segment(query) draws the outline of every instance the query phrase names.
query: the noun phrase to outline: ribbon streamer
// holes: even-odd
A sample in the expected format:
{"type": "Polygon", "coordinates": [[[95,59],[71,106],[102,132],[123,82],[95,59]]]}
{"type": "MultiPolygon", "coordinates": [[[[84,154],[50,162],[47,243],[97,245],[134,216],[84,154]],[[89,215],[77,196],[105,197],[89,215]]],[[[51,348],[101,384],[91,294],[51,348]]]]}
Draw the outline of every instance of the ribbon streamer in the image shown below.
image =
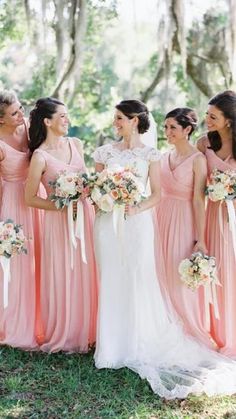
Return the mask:
{"type": "Polygon", "coordinates": [[[8,288],[10,280],[10,258],[6,258],[5,256],[0,256],[0,261],[3,271],[4,276],[3,279],[3,306],[5,309],[8,305],[8,288]]]}
{"type": "Polygon", "coordinates": [[[70,202],[68,206],[67,213],[68,227],[70,244],[71,262],[71,269],[73,269],[74,265],[74,251],[77,247],[77,243],[76,238],[79,238],[81,242],[81,249],[82,259],[84,263],[87,263],[85,248],[84,229],[84,213],[83,204],[82,202],[78,200],[77,203],[77,211],[76,222],[74,222],[73,217],[73,201],[70,202]]]}
{"type": "Polygon", "coordinates": [[[124,222],[125,216],[125,205],[120,205],[118,206],[114,206],[113,213],[113,225],[115,233],[118,237],[122,237],[123,233],[124,222]]]}
{"type": "Polygon", "coordinates": [[[81,247],[82,259],[84,263],[87,263],[86,253],[85,246],[84,227],[84,209],[83,204],[79,199],[77,202],[77,214],[75,228],[75,236],[80,239],[81,243],[81,247]]]}

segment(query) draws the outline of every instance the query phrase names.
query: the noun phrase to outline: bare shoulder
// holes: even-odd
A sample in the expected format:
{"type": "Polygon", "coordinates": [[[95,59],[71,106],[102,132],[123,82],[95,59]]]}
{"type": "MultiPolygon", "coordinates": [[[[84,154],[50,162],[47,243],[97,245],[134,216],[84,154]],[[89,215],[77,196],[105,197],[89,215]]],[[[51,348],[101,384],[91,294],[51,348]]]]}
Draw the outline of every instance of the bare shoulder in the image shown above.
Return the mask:
{"type": "Polygon", "coordinates": [[[45,161],[45,157],[44,159],[43,153],[40,152],[40,149],[36,149],[38,150],[35,150],[32,156],[30,161],[30,165],[36,167],[45,167],[46,162],[45,161]]]}
{"type": "Polygon", "coordinates": [[[193,165],[193,170],[195,173],[198,172],[205,173],[207,169],[207,162],[206,157],[203,152],[197,152],[195,158],[194,156],[193,165]]]}
{"type": "Polygon", "coordinates": [[[199,151],[200,151],[205,154],[208,143],[208,139],[206,134],[203,135],[203,136],[199,138],[196,145],[199,151]]]}

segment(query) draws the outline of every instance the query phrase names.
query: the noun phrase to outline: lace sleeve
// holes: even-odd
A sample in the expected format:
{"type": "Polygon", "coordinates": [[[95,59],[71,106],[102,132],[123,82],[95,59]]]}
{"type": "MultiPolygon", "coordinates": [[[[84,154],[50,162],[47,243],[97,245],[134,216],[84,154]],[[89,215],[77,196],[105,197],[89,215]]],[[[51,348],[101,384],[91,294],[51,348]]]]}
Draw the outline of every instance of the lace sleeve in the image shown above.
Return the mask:
{"type": "Polygon", "coordinates": [[[106,163],[106,159],[108,151],[109,145],[104,145],[102,146],[97,148],[92,154],[92,156],[95,162],[98,163],[104,164],[106,163]]]}
{"type": "Polygon", "coordinates": [[[157,161],[161,159],[161,152],[154,148],[151,148],[148,153],[148,159],[150,162],[157,161]]]}

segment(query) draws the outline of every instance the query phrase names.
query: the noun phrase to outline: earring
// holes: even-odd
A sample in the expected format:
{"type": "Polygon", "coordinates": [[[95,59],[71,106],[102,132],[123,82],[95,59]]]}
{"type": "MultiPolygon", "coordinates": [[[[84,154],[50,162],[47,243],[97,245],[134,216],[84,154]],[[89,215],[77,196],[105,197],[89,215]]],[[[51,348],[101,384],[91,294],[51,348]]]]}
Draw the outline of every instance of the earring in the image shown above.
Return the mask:
{"type": "Polygon", "coordinates": [[[133,127],[132,132],[133,135],[137,134],[136,133],[136,129],[137,128],[133,127]]]}
{"type": "Polygon", "coordinates": [[[227,125],[227,126],[229,129],[231,125],[230,124],[229,122],[227,125]]]}

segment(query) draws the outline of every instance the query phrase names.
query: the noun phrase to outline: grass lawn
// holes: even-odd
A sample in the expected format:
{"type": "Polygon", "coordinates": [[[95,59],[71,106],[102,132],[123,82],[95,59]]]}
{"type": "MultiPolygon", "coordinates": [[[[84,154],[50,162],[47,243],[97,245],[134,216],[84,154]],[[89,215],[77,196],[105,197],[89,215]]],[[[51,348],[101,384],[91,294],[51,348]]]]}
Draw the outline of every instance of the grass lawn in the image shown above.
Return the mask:
{"type": "Polygon", "coordinates": [[[40,353],[23,352],[18,350],[4,347],[0,351],[0,418],[40,418],[44,419],[69,418],[97,419],[101,418],[138,419],[157,418],[166,419],[213,418],[236,419],[236,396],[212,398],[202,397],[193,397],[180,401],[165,401],[154,395],[145,380],[141,380],[136,374],[127,369],[115,370],[97,370],[94,366],[92,353],[85,355],[46,354],[40,353]]]}

